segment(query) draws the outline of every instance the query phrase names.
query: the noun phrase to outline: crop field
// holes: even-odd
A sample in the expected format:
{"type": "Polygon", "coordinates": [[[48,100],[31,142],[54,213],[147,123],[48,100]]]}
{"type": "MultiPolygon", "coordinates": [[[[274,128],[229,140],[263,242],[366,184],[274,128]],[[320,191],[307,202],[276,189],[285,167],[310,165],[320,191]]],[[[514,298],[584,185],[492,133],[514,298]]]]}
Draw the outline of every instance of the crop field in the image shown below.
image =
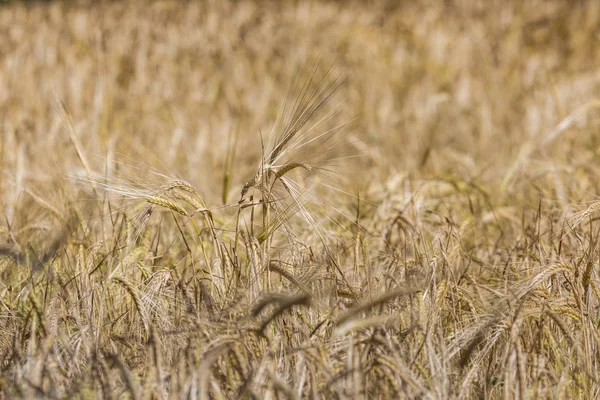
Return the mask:
{"type": "Polygon", "coordinates": [[[591,399],[600,397],[600,4],[596,1],[169,1],[3,1],[0,9],[0,399],[591,399]]]}

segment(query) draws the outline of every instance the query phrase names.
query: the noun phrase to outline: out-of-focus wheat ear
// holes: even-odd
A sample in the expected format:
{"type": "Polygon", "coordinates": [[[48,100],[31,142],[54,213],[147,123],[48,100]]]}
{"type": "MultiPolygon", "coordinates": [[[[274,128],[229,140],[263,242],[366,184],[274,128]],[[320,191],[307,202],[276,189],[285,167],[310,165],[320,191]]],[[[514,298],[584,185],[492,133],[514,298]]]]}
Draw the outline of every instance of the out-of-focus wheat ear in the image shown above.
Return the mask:
{"type": "Polygon", "coordinates": [[[214,345],[211,345],[202,355],[202,362],[201,362],[198,370],[199,376],[199,386],[198,390],[200,394],[200,398],[211,398],[209,395],[210,378],[212,375],[212,366],[222,355],[226,354],[230,347],[232,342],[236,341],[237,337],[232,336],[224,338],[214,345]]]}
{"type": "Polygon", "coordinates": [[[272,304],[283,302],[287,297],[283,294],[274,293],[262,296],[258,300],[252,307],[250,311],[252,316],[256,317],[268,306],[272,304]]]}
{"type": "Polygon", "coordinates": [[[47,209],[50,213],[54,215],[59,222],[66,222],[66,220],[60,211],[38,195],[33,192],[33,191],[26,189],[25,192],[35,200],[42,208],[47,209]]]}
{"type": "Polygon", "coordinates": [[[144,313],[139,295],[134,287],[128,282],[122,278],[118,277],[114,277],[113,280],[124,288],[128,292],[132,299],[136,310],[138,313],[142,322],[146,336],[147,338],[149,334],[149,325],[144,314],[144,313]]]}
{"type": "Polygon", "coordinates": [[[70,140],[74,147],[76,151],[78,157],[86,173],[87,178],[92,185],[95,192],[97,188],[96,187],[91,170],[90,165],[84,152],[80,141],[78,136],[72,119],[70,115],[67,110],[66,106],[63,101],[59,99],[57,108],[64,126],[68,132],[70,140]]]}
{"type": "Polygon", "coordinates": [[[289,399],[294,399],[296,398],[292,389],[289,385],[280,378],[272,373],[268,372],[268,377],[272,384],[274,389],[274,393],[281,393],[285,395],[289,399]]]}
{"type": "Polygon", "coordinates": [[[393,358],[383,354],[378,354],[376,359],[376,363],[380,365],[383,373],[386,379],[390,384],[396,394],[400,392],[400,388],[398,382],[397,376],[405,378],[402,381],[411,381],[413,380],[412,376],[407,377],[406,374],[403,374],[402,369],[398,364],[393,358]]]}
{"type": "Polygon", "coordinates": [[[418,292],[422,290],[421,285],[419,284],[415,284],[411,286],[406,285],[406,286],[397,288],[388,292],[381,296],[367,303],[360,305],[349,310],[338,318],[337,324],[338,326],[344,323],[352,318],[362,312],[370,309],[376,306],[387,302],[393,300],[399,296],[406,294],[413,294],[418,292]]]}
{"type": "Polygon", "coordinates": [[[144,258],[148,252],[148,249],[144,246],[138,246],[133,249],[123,260],[121,264],[126,267],[130,265],[134,264],[144,259],[144,258]]]}
{"type": "Polygon", "coordinates": [[[6,244],[0,244],[0,255],[9,259],[13,262],[17,264],[22,264],[26,262],[27,256],[20,251],[19,252],[18,247],[6,244]]]}
{"type": "Polygon", "coordinates": [[[222,182],[222,203],[227,205],[231,183],[232,174],[239,137],[239,131],[236,129],[231,129],[229,133],[228,143],[225,161],[224,166],[222,182]]]}
{"type": "Polygon", "coordinates": [[[365,318],[348,320],[342,323],[343,324],[338,324],[334,332],[334,335],[339,336],[343,336],[350,332],[379,326],[383,325],[389,321],[393,318],[393,316],[387,315],[383,315],[379,316],[374,316],[365,318]]]}
{"type": "Polygon", "coordinates": [[[258,329],[258,333],[262,333],[269,324],[273,320],[284,313],[288,309],[294,306],[302,305],[306,306],[310,306],[311,302],[311,298],[309,294],[304,293],[287,297],[279,302],[279,306],[268,318],[263,321],[258,329]]]}
{"type": "Polygon", "coordinates": [[[44,335],[47,335],[47,331],[45,325],[45,321],[44,316],[42,311],[43,309],[41,305],[39,300],[33,291],[30,294],[29,299],[34,311],[38,318],[38,322],[40,326],[40,328],[43,332],[44,335]]]}
{"type": "Polygon", "coordinates": [[[92,376],[94,381],[97,380],[99,381],[103,400],[104,399],[112,400],[112,394],[110,385],[108,381],[108,367],[105,362],[104,357],[99,357],[98,353],[93,353],[91,358],[92,376]]]}
{"type": "MultiPolygon", "coordinates": [[[[239,380],[243,382],[247,380],[249,376],[249,370],[247,364],[248,360],[246,359],[247,355],[247,352],[244,348],[243,344],[238,341],[232,344],[230,351],[230,357],[233,368],[239,376],[239,380]]],[[[242,389],[245,384],[242,383],[238,389],[238,395],[242,389]]]]}
{"type": "Polygon", "coordinates": [[[162,359],[161,352],[161,345],[156,326],[152,323],[150,326],[148,343],[151,350],[153,364],[156,372],[156,376],[155,378],[160,389],[164,397],[164,376],[162,359]]]}
{"type": "Polygon", "coordinates": [[[279,266],[277,260],[271,260],[269,264],[269,269],[274,272],[275,272],[285,278],[289,281],[295,285],[301,290],[307,294],[312,295],[310,289],[300,282],[290,273],[286,271],[286,270],[279,266]]]}
{"type": "Polygon", "coordinates": [[[129,369],[121,359],[118,355],[108,351],[103,351],[104,357],[111,363],[113,367],[117,367],[118,370],[125,384],[125,387],[133,400],[139,400],[140,398],[138,391],[136,387],[134,377],[129,369]]]}

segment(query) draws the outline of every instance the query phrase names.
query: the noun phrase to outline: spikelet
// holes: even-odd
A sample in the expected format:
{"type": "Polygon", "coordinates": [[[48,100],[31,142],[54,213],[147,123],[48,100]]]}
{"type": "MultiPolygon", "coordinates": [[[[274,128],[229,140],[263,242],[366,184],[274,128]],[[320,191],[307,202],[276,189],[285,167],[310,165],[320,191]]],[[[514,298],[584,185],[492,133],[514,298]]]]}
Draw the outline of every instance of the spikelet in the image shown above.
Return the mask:
{"type": "Polygon", "coordinates": [[[448,289],[447,280],[443,280],[437,284],[436,292],[435,297],[435,304],[438,310],[442,308],[442,304],[445,299],[448,289]]]}
{"type": "Polygon", "coordinates": [[[235,342],[232,346],[230,352],[231,350],[231,358],[233,366],[238,370],[240,374],[242,379],[246,379],[248,375],[248,367],[246,363],[246,358],[242,354],[243,348],[239,342],[235,342]]]}
{"type": "Polygon", "coordinates": [[[178,204],[168,199],[161,197],[153,196],[149,196],[145,199],[148,203],[170,209],[184,216],[188,216],[188,214],[184,208],[178,204]]]}
{"type": "Polygon", "coordinates": [[[572,264],[564,263],[558,263],[545,268],[539,273],[531,279],[517,292],[516,299],[520,299],[526,294],[527,294],[541,283],[545,281],[552,276],[559,272],[569,270],[573,268],[572,264]]]}
{"type": "Polygon", "coordinates": [[[387,382],[387,384],[377,385],[377,389],[381,390],[383,395],[383,399],[393,399],[397,397],[397,393],[392,394],[391,388],[395,388],[395,383],[394,385],[395,380],[390,380],[390,372],[384,368],[378,366],[374,366],[370,373],[374,375],[374,382],[378,382],[382,380],[387,382]]]}
{"type": "Polygon", "coordinates": [[[298,168],[302,168],[309,172],[310,172],[312,171],[312,167],[307,164],[300,162],[289,162],[278,169],[275,175],[275,180],[279,179],[280,178],[290,171],[295,169],[298,168]]]}
{"type": "Polygon", "coordinates": [[[171,194],[173,198],[184,201],[190,205],[195,209],[199,210],[204,208],[203,204],[197,199],[193,196],[188,193],[184,192],[175,192],[171,194]]]}
{"type": "Polygon", "coordinates": [[[193,194],[197,194],[196,189],[189,183],[183,180],[179,180],[175,179],[168,184],[159,189],[158,194],[166,194],[172,191],[177,190],[181,190],[193,194]]]}
{"type": "Polygon", "coordinates": [[[551,307],[552,311],[558,315],[564,315],[569,317],[575,321],[580,322],[581,318],[580,314],[575,311],[572,307],[559,306],[557,307],[551,307]]]}

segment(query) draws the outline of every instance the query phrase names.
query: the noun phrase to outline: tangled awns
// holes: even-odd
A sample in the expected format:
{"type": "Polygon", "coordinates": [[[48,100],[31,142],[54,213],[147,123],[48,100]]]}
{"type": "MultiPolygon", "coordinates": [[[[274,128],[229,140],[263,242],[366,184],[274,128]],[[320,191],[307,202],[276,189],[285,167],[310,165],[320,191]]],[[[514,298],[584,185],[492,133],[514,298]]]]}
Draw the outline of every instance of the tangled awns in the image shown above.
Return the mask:
{"type": "Polygon", "coordinates": [[[600,396],[600,4],[596,1],[287,1],[8,1],[0,4],[0,399],[29,398],[126,399],[361,399],[591,399],[600,396]]]}

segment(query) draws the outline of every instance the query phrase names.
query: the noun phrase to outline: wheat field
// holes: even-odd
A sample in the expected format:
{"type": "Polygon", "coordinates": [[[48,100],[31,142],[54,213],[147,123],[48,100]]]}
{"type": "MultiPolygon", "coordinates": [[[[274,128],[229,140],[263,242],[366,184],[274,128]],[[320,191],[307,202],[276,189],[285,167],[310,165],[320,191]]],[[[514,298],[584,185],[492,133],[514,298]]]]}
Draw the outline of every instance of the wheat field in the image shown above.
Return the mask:
{"type": "Polygon", "coordinates": [[[241,1],[3,2],[0,6],[0,379],[0,399],[238,399],[591,399],[600,397],[600,1],[284,1],[241,1]]]}

